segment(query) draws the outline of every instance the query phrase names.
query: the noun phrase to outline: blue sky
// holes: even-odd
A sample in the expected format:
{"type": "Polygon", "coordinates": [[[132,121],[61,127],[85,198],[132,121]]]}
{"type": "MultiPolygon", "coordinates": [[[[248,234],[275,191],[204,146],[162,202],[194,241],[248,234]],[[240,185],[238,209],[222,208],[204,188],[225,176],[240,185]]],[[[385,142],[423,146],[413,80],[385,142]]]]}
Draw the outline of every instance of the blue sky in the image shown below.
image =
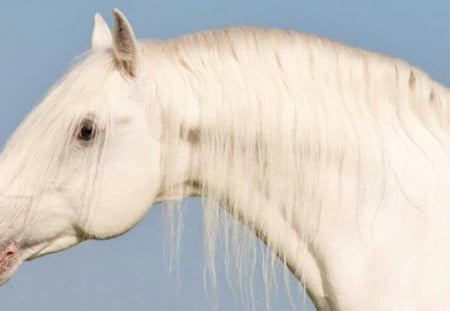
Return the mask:
{"type": "MultiPolygon", "coordinates": [[[[247,25],[286,28],[313,33],[349,44],[403,58],[427,72],[444,85],[450,85],[450,3],[445,1],[380,0],[376,1],[334,0],[327,1],[243,0],[220,1],[216,0],[174,1],[113,1],[1,0],[0,5],[0,141],[2,145],[24,117],[68,67],[76,56],[89,49],[94,14],[99,11],[110,23],[112,7],[117,7],[125,13],[132,24],[138,37],[164,39],[207,28],[216,28],[227,25],[247,25]]],[[[211,310],[203,284],[204,269],[200,206],[198,200],[188,200],[186,210],[186,222],[182,243],[178,277],[169,273],[164,248],[165,238],[162,206],[156,206],[139,226],[120,238],[108,241],[85,243],[67,251],[42,258],[25,264],[7,286],[0,289],[0,310],[109,310],[211,310]]],[[[223,273],[219,273],[219,310],[242,310],[227,286],[223,273]]],[[[272,294],[272,310],[290,310],[286,292],[282,291],[272,294]]],[[[262,279],[256,275],[255,288],[256,311],[264,309],[264,293],[258,284],[262,279]]],[[[300,298],[296,303],[297,309],[303,305],[300,298]]],[[[305,310],[314,310],[307,301],[305,310]]]]}

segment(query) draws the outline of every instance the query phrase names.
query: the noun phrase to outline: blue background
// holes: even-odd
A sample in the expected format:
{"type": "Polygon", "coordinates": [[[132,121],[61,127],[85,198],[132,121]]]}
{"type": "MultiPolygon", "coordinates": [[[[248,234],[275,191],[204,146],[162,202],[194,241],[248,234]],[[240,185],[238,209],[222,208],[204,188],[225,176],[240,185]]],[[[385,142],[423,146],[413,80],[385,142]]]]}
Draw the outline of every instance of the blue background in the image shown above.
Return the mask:
{"type": "MultiPolygon", "coordinates": [[[[111,10],[116,6],[127,15],[138,37],[145,38],[163,39],[207,28],[215,28],[227,25],[248,25],[287,28],[314,33],[352,45],[385,53],[408,60],[445,85],[450,85],[450,1],[357,1],[353,0],[275,1],[248,0],[218,1],[149,1],[34,1],[0,0],[0,143],[3,144],[25,115],[43,97],[47,90],[66,70],[76,56],[89,49],[94,14],[99,11],[111,26],[111,10]]],[[[210,310],[212,306],[204,289],[203,278],[204,269],[200,205],[198,200],[191,199],[187,201],[185,230],[182,239],[178,273],[169,274],[162,206],[155,206],[142,223],[126,235],[110,241],[84,243],[67,251],[25,263],[13,279],[0,290],[0,310],[109,310],[210,310]]],[[[219,260],[219,310],[240,310],[245,308],[237,302],[226,283],[219,260]]],[[[291,310],[286,291],[282,288],[272,294],[272,310],[291,310]]],[[[256,275],[254,288],[255,310],[263,310],[265,298],[260,276],[256,275]]],[[[297,309],[314,310],[309,301],[303,303],[301,294],[295,294],[298,287],[291,285],[297,309]]]]}

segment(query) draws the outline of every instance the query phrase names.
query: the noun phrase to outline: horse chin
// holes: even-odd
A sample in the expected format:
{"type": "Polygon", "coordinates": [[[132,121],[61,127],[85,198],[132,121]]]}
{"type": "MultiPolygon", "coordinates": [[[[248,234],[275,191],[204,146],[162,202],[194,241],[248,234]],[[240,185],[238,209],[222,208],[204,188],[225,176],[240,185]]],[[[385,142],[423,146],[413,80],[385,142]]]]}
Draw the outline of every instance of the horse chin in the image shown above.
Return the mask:
{"type": "Polygon", "coordinates": [[[9,280],[17,270],[20,266],[23,261],[21,254],[21,250],[20,249],[15,242],[13,242],[3,246],[0,250],[0,287],[9,281],[9,280]]]}

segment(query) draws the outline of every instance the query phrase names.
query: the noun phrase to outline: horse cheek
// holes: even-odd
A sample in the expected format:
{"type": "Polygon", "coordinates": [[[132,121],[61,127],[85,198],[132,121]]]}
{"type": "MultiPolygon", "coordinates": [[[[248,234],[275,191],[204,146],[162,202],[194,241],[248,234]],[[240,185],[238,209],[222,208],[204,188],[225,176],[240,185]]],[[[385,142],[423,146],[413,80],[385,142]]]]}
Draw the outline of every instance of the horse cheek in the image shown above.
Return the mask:
{"type": "Polygon", "coordinates": [[[111,159],[104,169],[105,171],[99,196],[97,207],[93,208],[89,216],[88,226],[86,229],[88,235],[97,239],[105,239],[114,237],[123,234],[132,228],[141,221],[150,208],[160,188],[160,147],[156,144],[140,144],[138,150],[129,148],[125,151],[120,152],[122,155],[120,159],[111,159]]]}

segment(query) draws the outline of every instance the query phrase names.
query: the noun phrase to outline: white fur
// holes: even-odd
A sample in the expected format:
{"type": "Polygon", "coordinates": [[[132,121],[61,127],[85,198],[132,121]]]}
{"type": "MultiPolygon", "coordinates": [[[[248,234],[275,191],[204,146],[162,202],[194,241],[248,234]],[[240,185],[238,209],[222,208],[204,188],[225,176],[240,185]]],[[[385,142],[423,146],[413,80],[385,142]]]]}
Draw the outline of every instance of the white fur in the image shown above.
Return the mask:
{"type": "MultiPolygon", "coordinates": [[[[108,35],[100,19],[96,18],[92,52],[64,77],[20,127],[3,153],[0,162],[1,190],[4,206],[1,224],[10,237],[21,241],[24,259],[64,249],[86,238],[108,238],[124,233],[140,221],[152,203],[195,195],[207,198],[205,213],[206,236],[209,244],[208,258],[213,262],[215,237],[219,225],[216,204],[225,209],[266,243],[304,285],[320,310],[444,310],[450,308],[450,231],[448,227],[450,194],[449,127],[448,91],[419,70],[399,60],[344,46],[312,36],[279,30],[239,28],[200,33],[161,43],[135,43],[134,33],[125,18],[121,21],[130,27],[125,42],[139,48],[138,57],[127,58],[133,65],[121,65],[117,46],[105,50],[108,35]],[[84,116],[93,114],[102,131],[101,138],[92,146],[80,146],[73,135],[84,116]]],[[[251,245],[241,239],[238,226],[231,223],[224,240],[239,250],[234,258],[239,264],[248,256],[251,245]]],[[[125,17],[115,11],[115,18],[125,17]]]]}

